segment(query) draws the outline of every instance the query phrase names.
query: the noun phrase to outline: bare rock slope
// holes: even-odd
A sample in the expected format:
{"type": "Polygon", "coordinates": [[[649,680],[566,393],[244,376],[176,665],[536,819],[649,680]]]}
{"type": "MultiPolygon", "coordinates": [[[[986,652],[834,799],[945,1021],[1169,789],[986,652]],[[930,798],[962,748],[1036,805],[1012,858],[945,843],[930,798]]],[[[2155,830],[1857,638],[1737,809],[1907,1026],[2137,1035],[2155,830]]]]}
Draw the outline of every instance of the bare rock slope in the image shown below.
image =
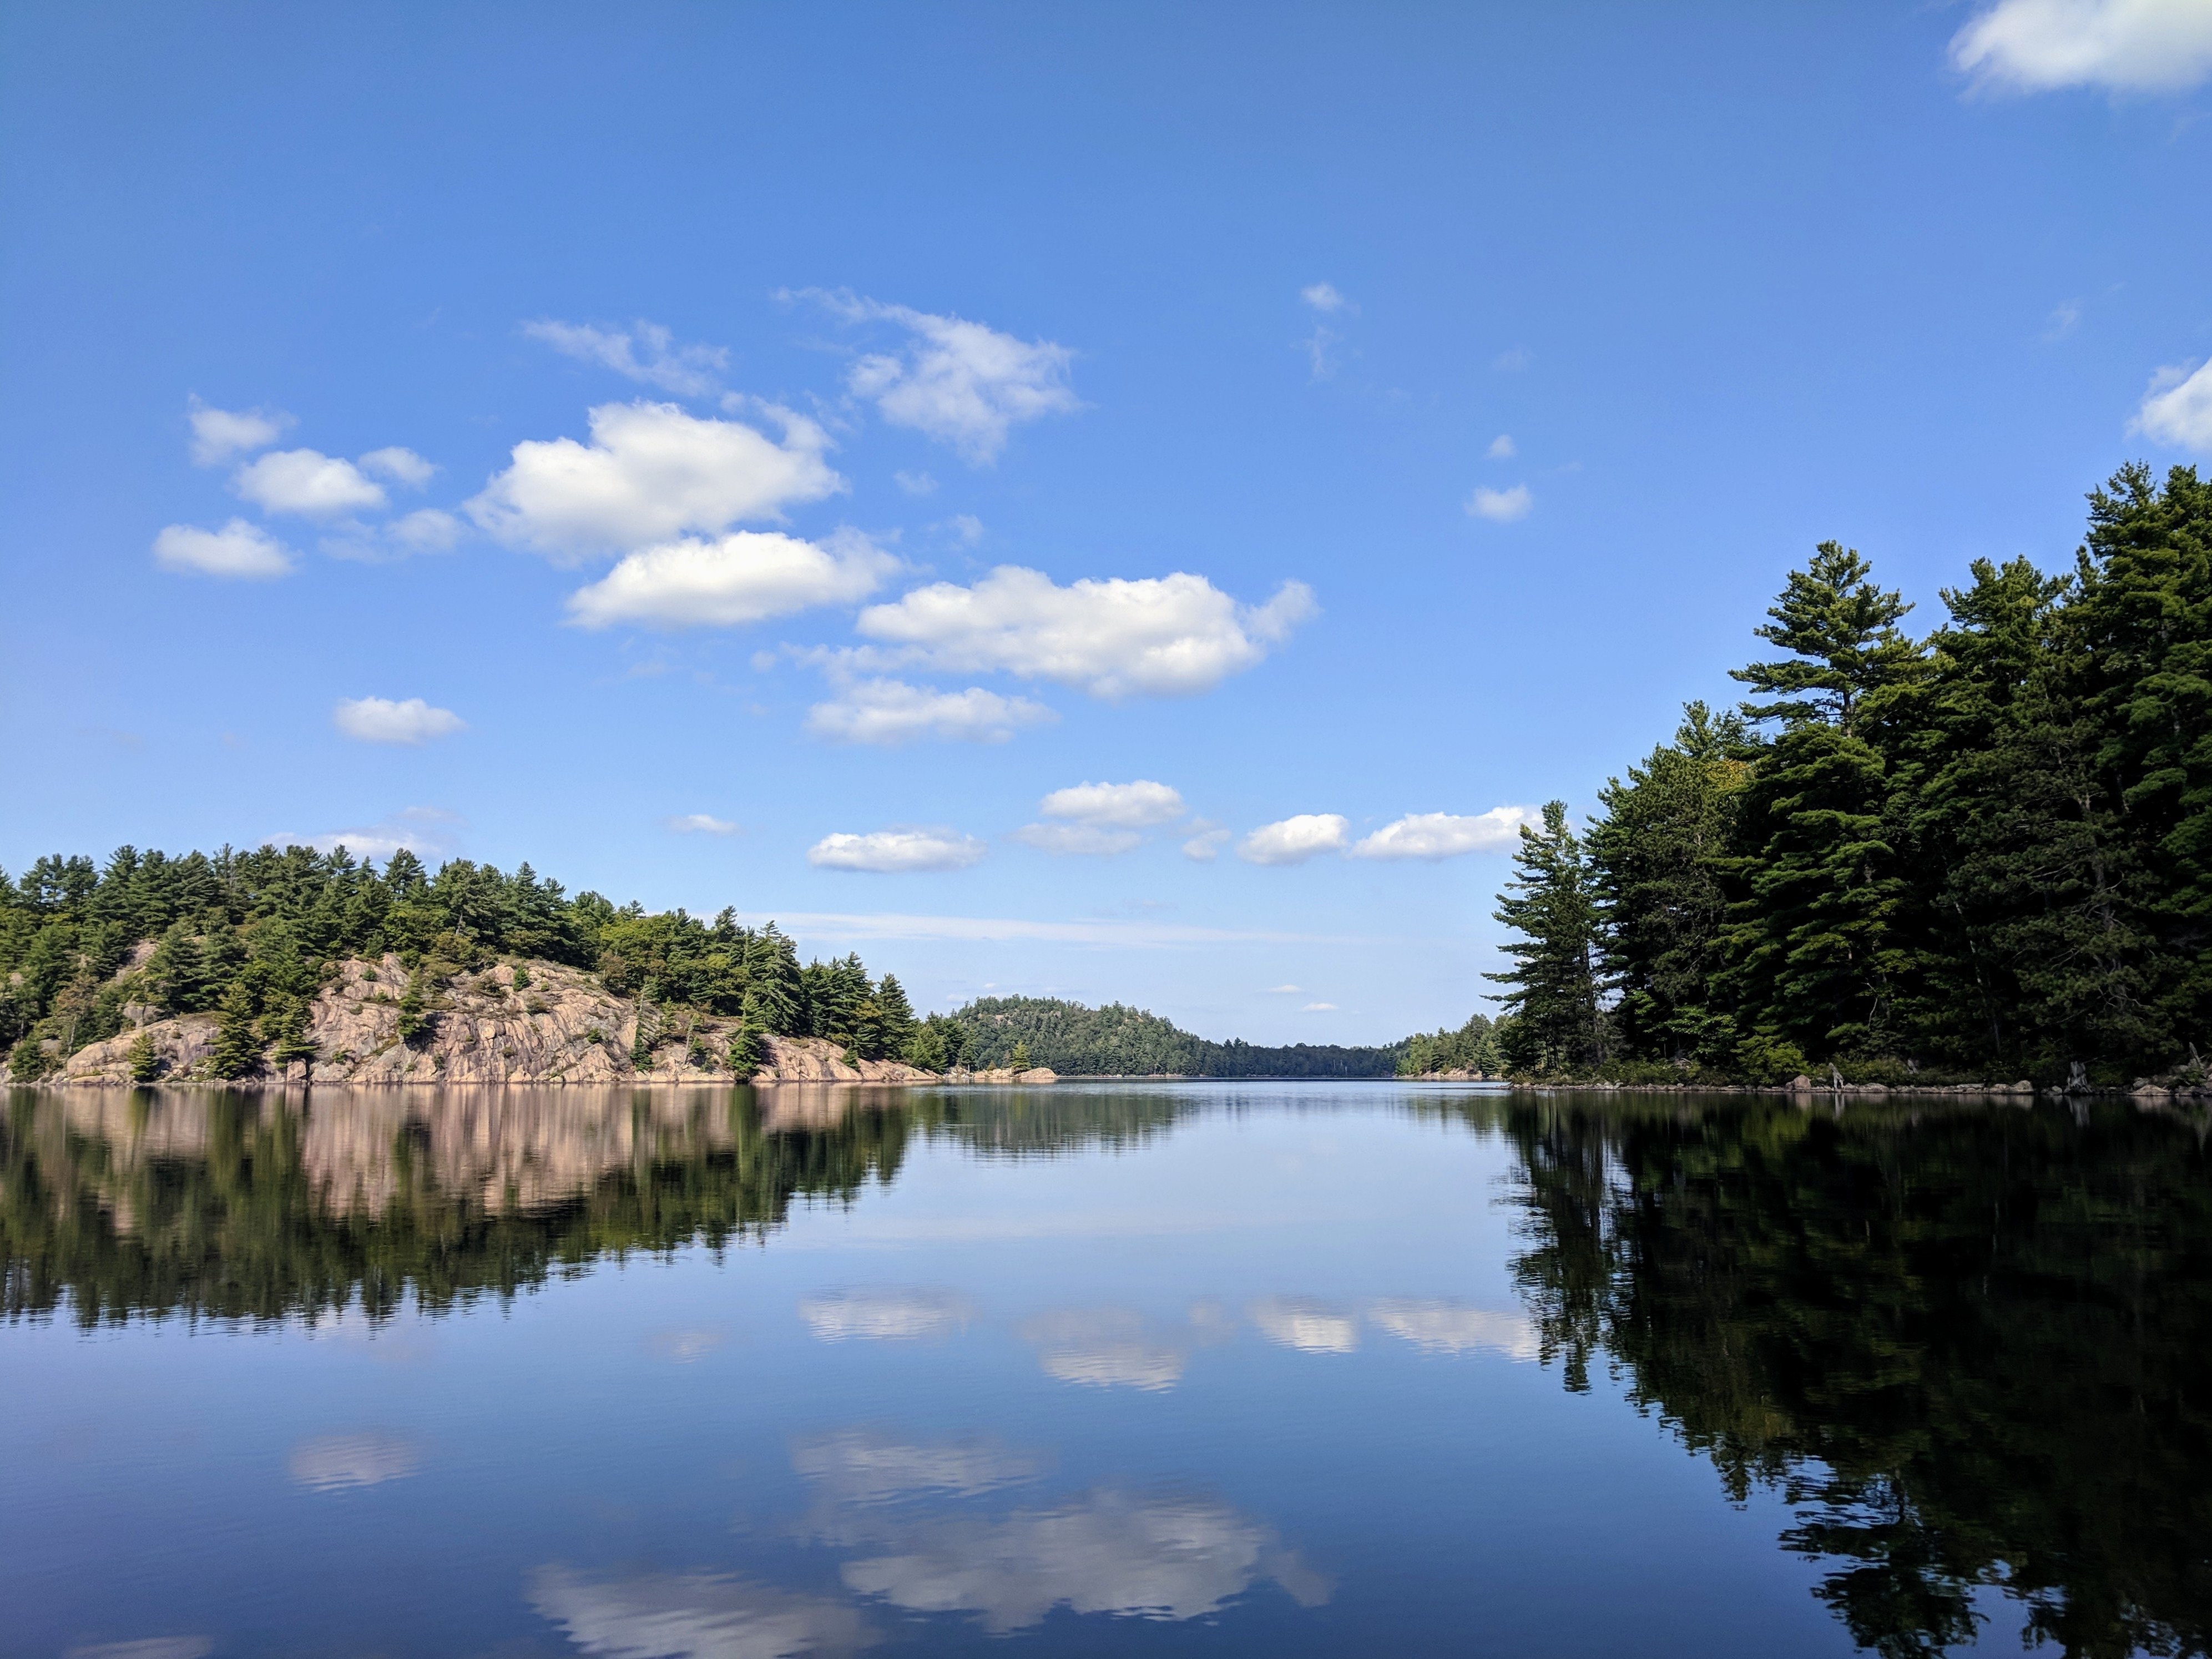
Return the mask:
{"type": "MultiPolygon", "coordinates": [[[[742,1077],[729,1064],[737,1022],[663,1012],[616,995],[581,970],[544,963],[507,963],[451,979],[425,1002],[423,1027],[410,1042],[401,1040],[401,1005],[409,972],[395,956],[378,961],[344,961],[313,1004],[309,1029],[318,1055],[311,1071],[314,1081],[359,1085],[433,1085],[790,1082],[918,1083],[937,1081],[933,1074],[897,1061],[847,1059],[841,1046],[822,1038],[765,1037],[763,1062],[742,1077]],[[641,1018],[647,1022],[647,1064],[635,1060],[641,1018]]],[[[154,1053],[155,1081],[211,1081],[217,1022],[209,1014],[191,1014],[149,1022],[142,1030],[154,1053]]],[[[80,1050],[43,1081],[60,1085],[125,1085],[131,1082],[131,1051],[142,1032],[133,1030],[80,1050]]],[[[1052,1072],[954,1073],[961,1081],[1041,1084],[1056,1080],[1052,1072]]],[[[306,1081],[309,1066],[295,1062],[240,1081],[306,1081]]]]}

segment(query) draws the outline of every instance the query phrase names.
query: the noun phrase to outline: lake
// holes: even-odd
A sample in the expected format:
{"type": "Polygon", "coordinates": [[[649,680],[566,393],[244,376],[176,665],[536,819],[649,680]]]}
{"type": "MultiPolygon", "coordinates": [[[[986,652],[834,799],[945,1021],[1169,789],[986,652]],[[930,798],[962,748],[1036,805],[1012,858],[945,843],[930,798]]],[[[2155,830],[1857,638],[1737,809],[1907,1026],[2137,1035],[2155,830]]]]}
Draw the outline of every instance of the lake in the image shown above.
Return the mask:
{"type": "Polygon", "coordinates": [[[1568,1095],[1395,1084],[1072,1084],[1031,1091],[692,1090],[15,1093],[0,1131],[0,1651],[149,1659],[240,1655],[773,1656],[885,1653],[1693,1655],[2204,1652],[2212,1633],[2212,1187],[2201,1121],[2108,1104],[1568,1095]]]}

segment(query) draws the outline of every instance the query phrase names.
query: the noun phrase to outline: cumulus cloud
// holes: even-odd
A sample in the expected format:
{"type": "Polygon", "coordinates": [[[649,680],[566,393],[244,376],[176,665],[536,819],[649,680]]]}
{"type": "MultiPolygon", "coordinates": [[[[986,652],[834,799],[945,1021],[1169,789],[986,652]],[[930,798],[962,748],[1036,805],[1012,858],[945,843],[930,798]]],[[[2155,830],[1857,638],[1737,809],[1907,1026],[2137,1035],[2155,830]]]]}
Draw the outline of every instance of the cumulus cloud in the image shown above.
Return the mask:
{"type": "Polygon", "coordinates": [[[548,1565],[531,1575],[527,1596],[537,1612],[561,1627],[578,1651],[605,1659],[795,1659],[796,1655],[850,1655],[877,1640],[857,1610],[841,1600],[793,1593],[722,1573],[648,1574],[623,1578],[592,1577],[564,1566],[548,1565]]]}
{"type": "Polygon", "coordinates": [[[1499,434],[1486,448],[1486,455],[1492,459],[1504,459],[1514,458],[1517,453],[1517,446],[1510,434],[1499,434]]]}
{"type": "Polygon", "coordinates": [[[1162,824],[1183,816],[1187,809],[1179,792],[1169,786],[1145,779],[1122,784],[1086,782],[1051,792],[1040,801],[1039,809],[1043,816],[1099,825],[1143,828],[1162,824]]]}
{"type": "Polygon", "coordinates": [[[719,388],[718,374],[728,365],[726,349],[700,344],[677,345],[669,329],[641,319],[628,330],[611,330],[546,319],[524,322],[520,331],[568,356],[602,367],[629,379],[679,396],[702,397],[719,388]]]}
{"type": "Polygon", "coordinates": [[[736,835],[742,827],[737,823],[702,812],[670,817],[665,822],[666,827],[672,831],[682,834],[697,833],[721,836],[736,835]]]}
{"type": "Polygon", "coordinates": [[[832,741],[890,747],[922,738],[994,743],[1006,741],[1017,730],[1056,720],[1054,711],[1031,700],[1002,696],[977,686],[951,693],[896,680],[882,677],[844,685],[831,700],[811,707],[805,724],[809,733],[832,741]]]}
{"type": "Polygon", "coordinates": [[[1287,581],[1264,606],[1241,606],[1201,576],[1180,572],[1164,578],[1080,580],[1063,588],[1036,570],[1002,565],[970,586],[937,582],[861,611],[857,628],[863,635],[902,649],[902,659],[955,671],[1003,671],[1024,678],[1049,679],[1109,700],[1136,695],[1176,695],[1203,691],[1259,662],[1317,608],[1304,583],[1287,581]]]}
{"type": "Polygon", "coordinates": [[[1197,827],[1196,832],[1183,842],[1182,849],[1185,856],[1195,861],[1211,863],[1217,859],[1219,850],[1232,836],[1229,829],[1215,824],[1205,823],[1197,827]]]}
{"type": "Polygon", "coordinates": [[[902,471],[894,472],[894,480],[902,491],[909,495],[922,496],[933,493],[938,487],[938,481],[926,471],[902,471]]]}
{"type": "Polygon", "coordinates": [[[1322,281],[1300,289],[1300,296],[1304,302],[1316,311],[1326,313],[1337,312],[1346,308],[1350,301],[1330,283],[1322,281]]]}
{"type": "Polygon", "coordinates": [[[769,410],[784,428],[781,444],[741,422],[695,417],[672,404],[642,402],[600,405],[589,411],[590,443],[563,438],[517,443],[507,467],[465,507],[477,526],[504,543],[538,550],[560,563],[669,542],[687,532],[716,535],[738,520],[779,518],[787,506],[823,498],[846,487],[843,479],[822,459],[830,440],[816,423],[785,410],[769,410]]]}
{"type": "Polygon", "coordinates": [[[944,1337],[966,1327],[974,1316],[974,1308],[957,1292],[929,1287],[891,1286],[838,1290],[817,1294],[799,1303],[799,1315],[817,1338],[828,1342],[849,1340],[905,1340],[944,1337]]]}
{"type": "Polygon", "coordinates": [[[987,855],[986,843],[972,836],[945,829],[895,828],[864,834],[837,833],[828,836],[808,850],[808,863],[818,868],[886,873],[952,871],[971,866],[987,855]]]}
{"type": "Polygon", "coordinates": [[[320,542],[323,551],[332,557],[369,562],[388,562],[416,555],[449,551],[459,543],[464,526],[452,514],[439,508],[422,508],[394,520],[372,525],[355,520],[340,525],[320,542]]]}
{"type": "Polygon", "coordinates": [[[1324,1001],[1316,1001],[1304,1006],[1302,1012],[1338,1012],[1338,1005],[1324,1001]]]}
{"type": "Polygon", "coordinates": [[[888,321],[908,331],[909,343],[900,353],[864,355],[850,369],[847,384],[854,395],[873,402],[884,420],[950,444],[972,465],[988,465],[1001,452],[1012,427],[1052,414],[1073,412],[1082,406],[1066,381],[1073,353],[1050,340],[1027,342],[978,323],[845,295],[814,295],[848,321],[888,321]]]}
{"type": "Polygon", "coordinates": [[[1334,1585],[1282,1547],[1275,1533],[1217,1501],[1182,1495],[1139,1498],[1093,1491],[1051,1509],[1017,1511],[1003,1517],[947,1516],[885,1531],[879,1555],[848,1563],[841,1571],[848,1588],[914,1612],[975,1613],[986,1632],[1001,1635],[1036,1625],[1060,1604],[1075,1612],[1181,1621],[1212,1616],[1261,1579],[1272,1578],[1304,1607],[1327,1601],[1334,1585]]]}
{"type": "Polygon", "coordinates": [[[173,572],[252,580],[270,579],[288,574],[294,567],[290,551],[264,531],[235,517],[215,532],[183,524],[167,526],[157,534],[152,548],[158,566],[173,572]]]}
{"type": "Polygon", "coordinates": [[[387,501],[383,489],[367,477],[352,463],[312,449],[270,452],[240,467],[232,480],[237,494],[268,512],[319,518],[384,507],[387,501]]]}
{"type": "Polygon", "coordinates": [[[1054,854],[1109,856],[1127,852],[1140,844],[1144,837],[1136,830],[1111,829],[1087,823],[1031,823],[1012,832],[1012,839],[1036,848],[1054,854]]]}
{"type": "Polygon", "coordinates": [[[288,1471],[294,1482],[319,1492],[344,1491],[408,1477],[418,1472],[421,1459],[419,1448],[410,1441],[374,1431],[327,1436],[305,1440],[294,1447],[288,1456],[288,1471]]]}
{"type": "Polygon", "coordinates": [[[1526,517],[1534,506],[1533,495],[1526,485],[1516,485],[1503,490],[1478,486],[1465,503],[1465,510],[1469,515],[1499,523],[1511,522],[1526,517]]]}
{"type": "Polygon", "coordinates": [[[570,594],[567,605],[572,621],[591,629],[622,623],[664,629],[742,625],[819,605],[855,603],[874,591],[900,563],[860,533],[847,529],[817,544],[780,532],[735,532],[712,540],[686,539],[636,551],[623,558],[604,578],[570,594]]]}
{"type": "Polygon", "coordinates": [[[188,421],[191,428],[191,458],[195,465],[211,467],[274,443],[295,421],[289,413],[256,409],[234,411],[213,408],[195,397],[189,401],[188,421]]]}
{"type": "Polygon", "coordinates": [[[1950,43],[1950,60],[1979,85],[2025,92],[2095,86],[2113,91],[2179,91],[2212,75],[2212,9],[2201,0],[2001,0],[1969,20],[1950,43]]]}
{"type": "Polygon", "coordinates": [[[1540,812],[1528,807],[1498,806],[1480,814],[1462,816],[1439,812],[1407,815],[1365,836],[1348,849],[1351,856],[1370,859],[1416,859],[1435,860],[1471,853],[1504,850],[1518,845],[1520,826],[1540,821],[1540,812]]]}
{"type": "Polygon", "coordinates": [[[2186,449],[2212,455],[2212,359],[2191,371],[2185,366],[2160,368],[2154,377],[2134,423],[2136,428],[2150,437],[2186,449]]]}
{"type": "Polygon", "coordinates": [[[1248,862],[1266,866],[1302,863],[1321,853],[1345,850],[1348,841],[1348,820],[1340,814],[1299,814],[1253,830],[1237,846],[1237,857],[1248,862]]]}
{"type": "Polygon", "coordinates": [[[333,709],[332,722],[343,734],[357,741],[386,744],[414,745],[465,729],[465,723],[452,710],[431,706],[420,697],[398,701],[371,696],[341,700],[333,709]]]}
{"type": "Polygon", "coordinates": [[[1430,1352],[1495,1352],[1516,1360],[1528,1361],[1540,1358],[1540,1346],[1533,1325],[1521,1313],[1486,1310],[1449,1301],[1402,1298],[1378,1301],[1368,1310],[1368,1319],[1380,1328],[1430,1352]]]}
{"type": "Polygon", "coordinates": [[[368,452],[359,458],[359,467],[409,488],[420,489],[426,485],[439,468],[404,447],[392,446],[368,452]]]}
{"type": "Polygon", "coordinates": [[[1356,1313],[1307,1297],[1270,1297],[1254,1303],[1248,1310],[1255,1324],[1269,1340],[1310,1353],[1349,1353],[1358,1346],[1358,1324],[1356,1313]]]}

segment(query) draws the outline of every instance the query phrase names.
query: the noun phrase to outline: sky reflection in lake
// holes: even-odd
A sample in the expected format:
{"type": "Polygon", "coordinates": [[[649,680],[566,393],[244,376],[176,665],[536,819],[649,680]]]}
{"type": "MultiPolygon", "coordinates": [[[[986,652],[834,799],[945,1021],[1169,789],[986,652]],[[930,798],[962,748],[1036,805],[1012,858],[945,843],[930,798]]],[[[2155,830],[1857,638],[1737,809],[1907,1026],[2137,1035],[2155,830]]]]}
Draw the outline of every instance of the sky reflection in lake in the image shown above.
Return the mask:
{"type": "Polygon", "coordinates": [[[2138,1114],[1877,1105],[1837,1117],[1771,1102],[1606,1103],[1367,1086],[1233,1085],[864,1097],[825,1091],[324,1093],[311,1101],[188,1093],[16,1096],[6,1121],[0,1536],[0,1652],[770,1656],[969,1650],[983,1638],[1059,1651],[1743,1654],[2016,1650],[2027,1626],[2079,1651],[2203,1650],[2208,1455],[2185,1392],[2211,1334],[2205,1174],[2193,1127],[2138,1114]]]}

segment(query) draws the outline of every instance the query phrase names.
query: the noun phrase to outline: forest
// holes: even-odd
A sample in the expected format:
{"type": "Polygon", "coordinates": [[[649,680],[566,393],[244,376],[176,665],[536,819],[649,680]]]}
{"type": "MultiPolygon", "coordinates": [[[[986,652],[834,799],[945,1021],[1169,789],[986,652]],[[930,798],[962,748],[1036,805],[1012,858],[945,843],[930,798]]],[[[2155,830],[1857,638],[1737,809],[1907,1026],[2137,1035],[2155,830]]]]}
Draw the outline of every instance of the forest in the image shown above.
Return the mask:
{"type": "Polygon", "coordinates": [[[74,1052],[143,1018],[204,1012],[218,1017],[217,1073],[246,1078],[270,1062],[304,1057],[309,1005],[340,960],[397,954],[410,972],[398,1009],[403,1038],[415,1034],[438,984],[501,957],[557,963],[596,972],[610,990],[671,1012],[685,1009],[738,1019],[743,1032],[829,1037],[867,1059],[917,1056],[933,1071],[964,1060],[964,1028],[941,1016],[919,1021],[895,975],[872,978],[857,955],[801,966],[794,942],[774,926],[745,927],[726,909],[708,922],[680,909],[654,914],[539,878],[526,862],[511,874],[463,859],[447,861],[433,875],[410,851],[395,851],[380,871],[339,848],[326,853],[301,846],[169,856],[124,846],[100,866],[88,857],[46,856],[13,882],[0,872],[0,1040],[16,1081],[33,1081],[74,1052]]]}
{"type": "Polygon", "coordinates": [[[1534,1076],[1774,1083],[1808,1071],[1869,1082],[2030,1079],[2046,1085],[2120,1086],[2147,1079],[2202,1085],[2212,974],[2212,489],[2192,469],[2129,465],[2090,495],[2087,535],[2065,573],[2049,576],[2027,559],[1973,561],[1961,586],[1942,591],[1947,619],[1920,637],[1902,627],[1911,608],[1856,551],[1828,541],[1789,580],[1757,633],[1775,654],[1730,672],[1752,696],[1733,712],[1690,704],[1674,736],[1604,787],[1595,819],[1577,828],[1558,801],[1523,836],[1496,916],[1515,932],[1491,1042],[1500,1069],[1534,1076]]]}

